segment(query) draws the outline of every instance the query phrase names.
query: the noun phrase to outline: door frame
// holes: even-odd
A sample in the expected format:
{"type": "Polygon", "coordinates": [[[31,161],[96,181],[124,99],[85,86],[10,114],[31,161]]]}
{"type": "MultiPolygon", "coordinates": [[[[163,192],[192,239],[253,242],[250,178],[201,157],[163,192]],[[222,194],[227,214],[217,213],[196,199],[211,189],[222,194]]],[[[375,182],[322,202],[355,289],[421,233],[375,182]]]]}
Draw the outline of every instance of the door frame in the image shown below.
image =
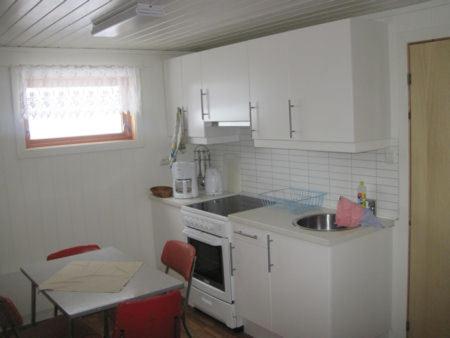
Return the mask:
{"type": "Polygon", "coordinates": [[[409,226],[410,182],[410,163],[409,120],[408,116],[409,108],[409,89],[407,78],[409,70],[408,61],[408,44],[417,42],[442,38],[450,36],[450,23],[441,23],[440,25],[421,27],[414,30],[392,32],[390,38],[391,42],[390,49],[391,103],[391,131],[393,140],[398,139],[399,171],[399,217],[393,230],[393,247],[392,280],[391,321],[391,332],[390,337],[406,337],[407,308],[409,267],[409,226]]]}

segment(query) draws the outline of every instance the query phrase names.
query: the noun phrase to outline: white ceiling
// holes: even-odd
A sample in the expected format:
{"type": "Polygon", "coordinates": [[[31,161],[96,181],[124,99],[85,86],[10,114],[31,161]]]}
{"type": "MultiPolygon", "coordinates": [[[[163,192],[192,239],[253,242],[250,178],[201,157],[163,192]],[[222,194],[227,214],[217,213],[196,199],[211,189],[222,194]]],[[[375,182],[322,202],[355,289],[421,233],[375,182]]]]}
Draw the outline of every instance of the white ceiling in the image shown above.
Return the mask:
{"type": "Polygon", "coordinates": [[[133,29],[116,38],[101,38],[91,36],[92,21],[136,2],[120,0],[0,0],[0,46],[29,47],[101,48],[172,50],[201,50],[287,30],[329,21],[401,7],[427,1],[428,0],[152,0],[164,6],[165,16],[161,18],[147,18],[137,29],[133,29]]]}

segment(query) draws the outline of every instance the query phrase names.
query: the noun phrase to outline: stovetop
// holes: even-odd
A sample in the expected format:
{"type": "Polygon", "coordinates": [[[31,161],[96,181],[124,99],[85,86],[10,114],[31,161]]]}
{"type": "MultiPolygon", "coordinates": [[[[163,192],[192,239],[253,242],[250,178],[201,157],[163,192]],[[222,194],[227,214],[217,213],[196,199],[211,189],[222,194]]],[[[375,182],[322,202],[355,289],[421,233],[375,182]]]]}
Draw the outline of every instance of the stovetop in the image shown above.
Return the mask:
{"type": "Polygon", "coordinates": [[[227,197],[210,200],[203,202],[191,204],[186,206],[188,207],[196,209],[226,217],[230,214],[249,210],[254,209],[268,205],[273,204],[266,200],[248,196],[242,195],[235,195],[227,197]]]}

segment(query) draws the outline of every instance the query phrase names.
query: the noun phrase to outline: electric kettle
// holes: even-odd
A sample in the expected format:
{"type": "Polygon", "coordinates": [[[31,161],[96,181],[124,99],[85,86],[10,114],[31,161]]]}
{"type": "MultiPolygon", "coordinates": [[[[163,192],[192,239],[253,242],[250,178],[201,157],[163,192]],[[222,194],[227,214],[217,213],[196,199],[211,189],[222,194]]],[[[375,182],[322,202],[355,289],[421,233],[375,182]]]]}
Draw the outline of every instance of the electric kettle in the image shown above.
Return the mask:
{"type": "Polygon", "coordinates": [[[208,168],[206,172],[205,179],[205,191],[207,195],[218,195],[223,193],[223,189],[222,178],[217,168],[208,168]]]}

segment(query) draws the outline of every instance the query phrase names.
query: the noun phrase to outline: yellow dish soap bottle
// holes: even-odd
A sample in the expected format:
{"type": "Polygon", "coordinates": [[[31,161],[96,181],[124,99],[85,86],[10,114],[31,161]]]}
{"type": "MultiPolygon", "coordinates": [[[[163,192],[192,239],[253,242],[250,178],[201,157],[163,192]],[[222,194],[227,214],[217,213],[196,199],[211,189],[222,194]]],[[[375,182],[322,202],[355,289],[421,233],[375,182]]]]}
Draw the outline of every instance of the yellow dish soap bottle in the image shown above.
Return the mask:
{"type": "Polygon", "coordinates": [[[367,193],[367,189],[364,183],[364,181],[360,181],[359,184],[357,191],[357,202],[364,208],[368,207],[367,206],[367,199],[366,195],[367,193]]]}

